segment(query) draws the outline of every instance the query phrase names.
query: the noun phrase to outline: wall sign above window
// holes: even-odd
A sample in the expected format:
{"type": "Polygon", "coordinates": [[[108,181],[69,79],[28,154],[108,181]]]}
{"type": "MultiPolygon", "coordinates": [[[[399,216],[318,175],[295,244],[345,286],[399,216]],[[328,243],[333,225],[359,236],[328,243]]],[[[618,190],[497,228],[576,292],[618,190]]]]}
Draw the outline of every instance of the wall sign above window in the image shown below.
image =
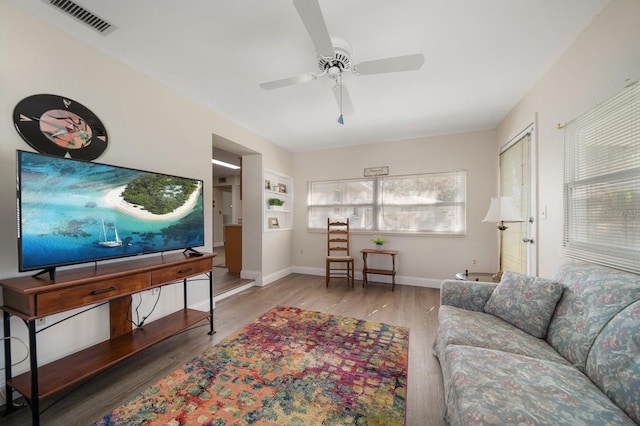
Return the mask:
{"type": "Polygon", "coordinates": [[[364,170],[364,177],[369,177],[384,176],[389,175],[389,167],[387,166],[382,166],[378,167],[374,167],[366,168],[364,170]]]}

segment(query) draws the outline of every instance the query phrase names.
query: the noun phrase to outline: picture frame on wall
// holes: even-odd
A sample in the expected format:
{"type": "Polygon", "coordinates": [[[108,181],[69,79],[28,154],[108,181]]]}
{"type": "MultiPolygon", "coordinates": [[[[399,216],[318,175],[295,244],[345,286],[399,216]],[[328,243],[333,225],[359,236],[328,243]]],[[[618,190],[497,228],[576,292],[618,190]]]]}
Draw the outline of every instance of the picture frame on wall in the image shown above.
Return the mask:
{"type": "Polygon", "coordinates": [[[276,217],[269,217],[268,219],[268,223],[269,229],[275,229],[280,228],[278,218],[276,217]]]}

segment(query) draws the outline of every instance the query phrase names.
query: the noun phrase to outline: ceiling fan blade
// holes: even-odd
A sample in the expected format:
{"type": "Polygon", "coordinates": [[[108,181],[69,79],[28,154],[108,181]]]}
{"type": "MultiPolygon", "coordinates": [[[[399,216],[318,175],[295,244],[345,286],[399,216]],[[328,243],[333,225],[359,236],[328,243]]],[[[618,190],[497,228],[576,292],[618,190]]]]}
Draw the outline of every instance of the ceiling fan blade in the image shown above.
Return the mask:
{"type": "Polygon", "coordinates": [[[293,0],[294,5],[308,32],[318,54],[325,57],[333,57],[335,52],[328,31],[326,24],[319,5],[318,0],[293,0]]]}
{"type": "Polygon", "coordinates": [[[395,72],[416,70],[421,68],[424,63],[424,54],[414,54],[412,55],[400,56],[362,62],[353,67],[353,72],[357,74],[364,75],[395,72]]]}
{"type": "Polygon", "coordinates": [[[303,83],[309,82],[316,79],[318,77],[313,74],[303,74],[296,76],[272,81],[258,84],[263,90],[270,90],[288,86],[303,83]]]}
{"type": "Polygon", "coordinates": [[[354,108],[348,91],[346,86],[343,82],[342,84],[336,84],[333,88],[334,95],[339,108],[342,100],[342,115],[350,115],[354,113],[354,108]],[[342,87],[342,93],[340,92],[342,87]]]}

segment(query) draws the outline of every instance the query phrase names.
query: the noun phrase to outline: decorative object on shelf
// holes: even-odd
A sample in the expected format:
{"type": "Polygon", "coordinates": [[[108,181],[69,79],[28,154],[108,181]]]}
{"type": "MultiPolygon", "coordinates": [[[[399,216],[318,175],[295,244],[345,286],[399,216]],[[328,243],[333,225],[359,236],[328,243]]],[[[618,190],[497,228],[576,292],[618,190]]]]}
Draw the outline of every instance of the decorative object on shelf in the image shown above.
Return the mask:
{"type": "Polygon", "coordinates": [[[280,228],[278,218],[274,217],[270,217],[268,220],[268,225],[270,229],[275,229],[280,228]]]}
{"type": "Polygon", "coordinates": [[[36,94],[23,99],[14,107],[13,118],[14,126],[22,138],[31,146],[39,152],[62,157],[67,157],[85,160],[93,160],[100,156],[107,147],[108,139],[105,127],[98,117],[89,109],[76,101],[61,96],[48,94],[36,94]]]}
{"type": "Polygon", "coordinates": [[[383,246],[386,241],[382,236],[378,235],[376,237],[372,239],[372,241],[375,245],[376,250],[380,251],[383,250],[383,246]]]}
{"type": "Polygon", "coordinates": [[[283,210],[283,206],[285,202],[285,201],[278,198],[272,198],[268,199],[268,201],[269,206],[270,210],[283,210]]]}
{"type": "Polygon", "coordinates": [[[291,230],[293,223],[293,199],[294,193],[293,179],[287,175],[268,169],[264,169],[263,174],[264,186],[262,194],[263,206],[262,223],[263,231],[268,232],[272,231],[291,230]],[[278,227],[271,226],[270,221],[270,217],[276,217],[278,220],[278,227]]]}
{"type": "Polygon", "coordinates": [[[504,223],[515,223],[524,222],[524,220],[516,210],[514,206],[512,197],[492,197],[488,212],[482,222],[498,223],[497,227],[500,231],[499,254],[499,272],[502,271],[502,244],[503,232],[508,228],[504,223]]]}

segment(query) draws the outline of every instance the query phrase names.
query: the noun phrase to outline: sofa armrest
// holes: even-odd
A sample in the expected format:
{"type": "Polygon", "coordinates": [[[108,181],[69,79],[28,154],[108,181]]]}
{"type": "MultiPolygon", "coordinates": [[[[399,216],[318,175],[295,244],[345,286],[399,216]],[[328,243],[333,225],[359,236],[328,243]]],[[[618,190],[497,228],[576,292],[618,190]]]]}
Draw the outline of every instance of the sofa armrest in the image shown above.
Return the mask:
{"type": "Polygon", "coordinates": [[[441,305],[448,305],[472,311],[477,311],[482,312],[487,301],[498,283],[489,282],[450,280],[446,280],[442,282],[440,296],[440,301],[441,305]]]}

